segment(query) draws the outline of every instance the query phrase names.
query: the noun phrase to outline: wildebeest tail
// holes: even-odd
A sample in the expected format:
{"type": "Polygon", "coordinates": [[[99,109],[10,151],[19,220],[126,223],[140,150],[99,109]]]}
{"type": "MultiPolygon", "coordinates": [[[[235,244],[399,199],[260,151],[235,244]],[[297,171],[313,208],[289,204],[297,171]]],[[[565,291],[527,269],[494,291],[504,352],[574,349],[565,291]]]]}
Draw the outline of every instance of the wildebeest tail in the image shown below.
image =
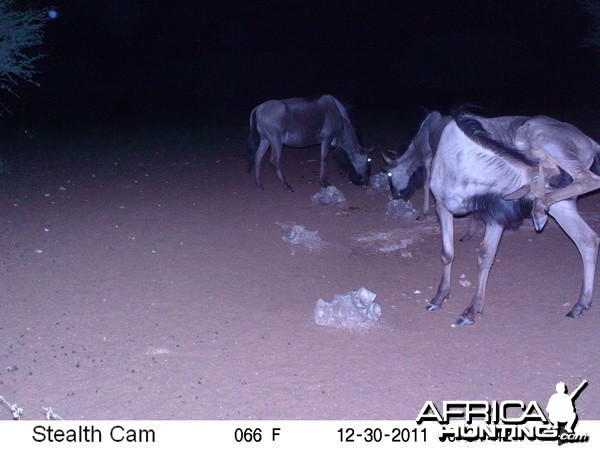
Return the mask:
{"type": "Polygon", "coordinates": [[[247,140],[247,170],[249,171],[253,168],[254,162],[255,154],[259,144],[260,140],[257,128],[256,117],[256,109],[254,109],[250,116],[250,127],[249,134],[247,140]]]}

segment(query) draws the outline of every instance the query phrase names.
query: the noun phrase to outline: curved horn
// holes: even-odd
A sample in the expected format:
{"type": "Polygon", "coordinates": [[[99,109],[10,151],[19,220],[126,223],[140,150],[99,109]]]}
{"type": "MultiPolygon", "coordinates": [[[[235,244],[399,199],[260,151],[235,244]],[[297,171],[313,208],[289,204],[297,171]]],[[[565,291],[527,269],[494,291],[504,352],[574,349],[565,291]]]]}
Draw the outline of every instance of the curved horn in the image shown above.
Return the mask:
{"type": "Polygon", "coordinates": [[[384,160],[389,166],[393,167],[397,165],[397,163],[396,159],[391,156],[386,155],[386,153],[385,152],[381,152],[381,154],[384,160]]]}

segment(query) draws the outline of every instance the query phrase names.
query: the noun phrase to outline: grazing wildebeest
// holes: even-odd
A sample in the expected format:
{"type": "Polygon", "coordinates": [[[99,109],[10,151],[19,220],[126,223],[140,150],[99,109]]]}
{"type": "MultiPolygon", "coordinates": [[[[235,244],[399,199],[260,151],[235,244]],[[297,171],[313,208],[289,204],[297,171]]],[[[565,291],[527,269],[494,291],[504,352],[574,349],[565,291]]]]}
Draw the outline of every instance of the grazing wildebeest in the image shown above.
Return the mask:
{"type": "Polygon", "coordinates": [[[468,108],[463,107],[454,112],[452,121],[445,127],[433,160],[430,187],[436,202],[436,210],[441,226],[443,246],[442,252],[443,272],[437,292],[427,308],[436,311],[450,295],[451,268],[454,257],[453,232],[453,216],[472,214],[485,225],[485,232],[478,258],[479,271],[476,292],[470,304],[457,321],[457,325],[470,324],[483,312],[488,275],[504,228],[517,228],[531,213],[536,230],[541,231],[549,213],[577,246],[583,262],[583,283],[578,301],[566,316],[578,319],[590,307],[600,238],[579,215],[576,204],[577,196],[600,188],[600,178],[589,170],[594,160],[600,157],[600,145],[573,126],[545,116],[483,118],[470,113],[468,108]]]}
{"type": "MultiPolygon", "coordinates": [[[[391,151],[389,156],[382,152],[383,159],[389,166],[383,168],[388,177],[391,194],[394,199],[409,200],[417,189],[424,187],[423,209],[416,220],[424,220],[429,212],[429,201],[431,168],[433,157],[437,149],[443,130],[452,118],[450,115],[442,116],[437,110],[428,114],[421,124],[417,133],[404,153],[400,156],[396,153],[391,151]]],[[[472,238],[475,232],[477,223],[475,219],[471,219],[468,232],[459,241],[466,242],[472,238]]]]}
{"type": "Polygon", "coordinates": [[[391,194],[394,199],[408,200],[419,187],[424,187],[424,199],[422,212],[417,219],[422,221],[429,212],[429,183],[433,156],[438,146],[442,131],[451,119],[451,116],[442,116],[438,111],[433,111],[426,116],[415,136],[404,153],[400,156],[396,153],[392,153],[391,156],[381,153],[388,166],[383,168],[387,173],[391,194]]]}
{"type": "Polygon", "coordinates": [[[347,170],[351,181],[358,185],[368,185],[370,172],[370,159],[367,151],[363,150],[359,143],[344,106],[337,99],[330,95],[324,95],[316,99],[294,98],[279,100],[269,100],[254,108],[250,116],[250,132],[248,138],[248,171],[254,164],[256,184],[259,189],[265,189],[260,180],[260,166],[263,157],[270,145],[271,149],[270,163],[286,190],[293,191],[280,170],[280,160],[282,145],[293,147],[304,147],[320,144],[321,148],[320,171],[320,182],[323,187],[329,186],[325,173],[326,157],[330,148],[334,149],[336,159],[341,168],[347,170]]]}

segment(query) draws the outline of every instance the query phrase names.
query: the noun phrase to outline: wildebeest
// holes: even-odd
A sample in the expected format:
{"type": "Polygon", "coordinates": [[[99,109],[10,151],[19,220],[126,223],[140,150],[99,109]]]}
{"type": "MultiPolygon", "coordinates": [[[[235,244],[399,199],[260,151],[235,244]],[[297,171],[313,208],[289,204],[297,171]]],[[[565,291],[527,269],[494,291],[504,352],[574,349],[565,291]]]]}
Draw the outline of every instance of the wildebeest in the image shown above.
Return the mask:
{"type": "Polygon", "coordinates": [[[546,213],[550,214],[577,246],[583,262],[583,283],[578,301],[566,316],[578,319],[590,307],[600,238],[579,215],[576,204],[577,196],[600,188],[600,177],[589,170],[595,159],[600,158],[600,145],[573,126],[545,116],[526,117],[518,116],[487,118],[478,117],[463,106],[453,113],[453,118],[444,129],[433,160],[430,187],[436,202],[436,209],[441,228],[443,247],[442,251],[443,273],[437,292],[427,308],[436,311],[450,295],[451,268],[454,257],[453,230],[453,217],[472,214],[485,225],[485,232],[478,258],[479,271],[476,292],[470,304],[457,321],[458,325],[474,323],[475,317],[483,312],[488,275],[504,228],[517,228],[531,213],[536,230],[541,231],[547,219],[546,213]]]}
{"type": "Polygon", "coordinates": [[[404,153],[400,156],[393,154],[389,156],[384,153],[381,154],[388,166],[384,168],[388,177],[392,198],[409,200],[417,188],[424,187],[424,199],[422,212],[417,219],[423,220],[429,212],[429,185],[432,160],[440,139],[442,131],[451,119],[451,116],[443,116],[436,110],[427,115],[421,124],[417,133],[404,153]]]}
{"type": "MultiPolygon", "coordinates": [[[[421,124],[418,131],[406,150],[402,155],[390,151],[390,155],[381,154],[388,165],[383,168],[387,175],[392,197],[396,199],[409,200],[417,189],[424,187],[423,209],[416,220],[424,220],[428,214],[430,209],[429,202],[431,168],[433,157],[437,149],[443,130],[452,118],[450,115],[443,116],[437,111],[431,111],[426,117],[421,124]]],[[[473,219],[470,223],[469,230],[460,240],[467,243],[474,235],[477,222],[473,219]]]]}
{"type": "Polygon", "coordinates": [[[325,173],[326,157],[330,148],[334,148],[334,156],[341,168],[347,170],[351,181],[358,185],[368,185],[370,172],[370,159],[367,152],[360,145],[345,108],[336,98],[330,95],[324,95],[316,99],[296,98],[267,101],[254,108],[250,116],[250,130],[248,138],[248,171],[254,164],[256,184],[259,189],[265,189],[260,179],[260,164],[267,150],[271,146],[270,163],[286,190],[293,191],[280,170],[280,161],[282,145],[293,147],[304,147],[320,144],[321,149],[320,168],[320,182],[323,187],[329,186],[325,173]]]}

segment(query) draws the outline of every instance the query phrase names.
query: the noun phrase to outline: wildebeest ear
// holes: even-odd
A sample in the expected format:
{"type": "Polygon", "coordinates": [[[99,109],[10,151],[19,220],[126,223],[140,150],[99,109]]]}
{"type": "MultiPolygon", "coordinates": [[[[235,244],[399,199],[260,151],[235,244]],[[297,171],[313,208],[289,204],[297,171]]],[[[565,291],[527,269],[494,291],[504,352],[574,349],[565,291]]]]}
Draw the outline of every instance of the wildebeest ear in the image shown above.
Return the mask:
{"type": "Polygon", "coordinates": [[[503,197],[504,200],[517,200],[523,197],[531,192],[531,187],[529,184],[525,184],[519,188],[515,191],[503,197]]]}
{"type": "Polygon", "coordinates": [[[386,155],[386,153],[382,151],[381,154],[385,162],[391,167],[393,167],[397,165],[397,160],[391,156],[386,155]]]}

